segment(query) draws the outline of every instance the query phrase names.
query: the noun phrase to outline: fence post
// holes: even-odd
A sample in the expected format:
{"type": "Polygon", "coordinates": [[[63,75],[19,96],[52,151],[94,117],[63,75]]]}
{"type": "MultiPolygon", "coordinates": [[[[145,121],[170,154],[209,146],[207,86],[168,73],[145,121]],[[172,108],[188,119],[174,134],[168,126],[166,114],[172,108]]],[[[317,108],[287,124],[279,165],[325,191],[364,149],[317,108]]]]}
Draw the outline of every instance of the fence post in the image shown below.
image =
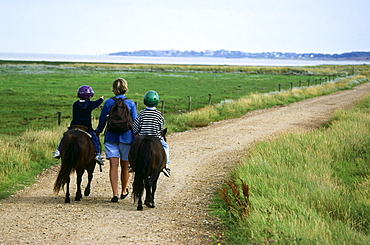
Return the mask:
{"type": "Polygon", "coordinates": [[[161,101],[162,105],[162,110],[161,108],[162,114],[164,114],[165,102],[166,101],[161,101]]]}
{"type": "Polygon", "coordinates": [[[61,124],[61,112],[56,112],[55,115],[59,116],[57,117],[58,119],[57,118],[58,122],[58,126],[62,125],[61,124]]]}
{"type": "Polygon", "coordinates": [[[191,111],[191,96],[188,96],[188,111],[191,111]]]}
{"type": "Polygon", "coordinates": [[[300,79],[299,83],[299,87],[302,87],[302,81],[300,79]]]}
{"type": "Polygon", "coordinates": [[[208,101],[208,105],[211,105],[212,95],[213,94],[208,94],[209,98],[208,101]]]}
{"type": "Polygon", "coordinates": [[[308,80],[307,83],[308,85],[306,86],[310,87],[310,80],[308,80]]]}
{"type": "Polygon", "coordinates": [[[278,91],[281,92],[281,84],[278,84],[278,91]]]}
{"type": "Polygon", "coordinates": [[[293,82],[290,82],[291,87],[290,85],[292,91],[293,87],[293,82]]]}

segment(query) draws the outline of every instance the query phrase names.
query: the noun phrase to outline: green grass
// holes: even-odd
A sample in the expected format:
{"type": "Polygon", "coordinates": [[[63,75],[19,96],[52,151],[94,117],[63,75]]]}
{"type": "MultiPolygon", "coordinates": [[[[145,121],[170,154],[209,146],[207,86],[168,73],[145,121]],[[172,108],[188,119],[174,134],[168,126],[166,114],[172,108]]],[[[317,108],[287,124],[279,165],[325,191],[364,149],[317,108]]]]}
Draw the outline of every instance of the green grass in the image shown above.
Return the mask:
{"type": "Polygon", "coordinates": [[[369,179],[370,173],[370,95],[352,110],[338,112],[331,122],[311,133],[299,134],[286,134],[272,141],[258,143],[248,154],[243,163],[238,166],[232,174],[232,181],[220,189],[219,194],[213,207],[213,214],[220,218],[225,226],[225,244],[265,244],[269,243],[284,244],[370,244],[370,201],[369,197],[370,183],[369,179]],[[242,195],[242,183],[249,186],[248,194],[242,195]],[[234,188],[232,192],[230,186],[234,188]]]}
{"type": "MultiPolygon", "coordinates": [[[[39,63],[25,62],[0,62],[0,102],[3,106],[0,110],[1,116],[0,135],[16,135],[29,130],[36,130],[54,127],[57,123],[57,117],[56,112],[61,112],[63,120],[67,121],[71,120],[71,106],[76,99],[76,92],[79,87],[86,84],[92,86],[96,94],[96,98],[104,95],[106,99],[112,96],[111,89],[112,81],[118,77],[123,77],[128,81],[130,90],[126,95],[138,103],[138,111],[144,108],[142,101],[143,96],[147,90],[155,90],[159,93],[161,101],[165,103],[165,115],[180,114],[188,111],[188,100],[190,95],[192,100],[191,109],[195,110],[207,106],[209,99],[209,94],[212,94],[211,104],[216,105],[223,101],[234,101],[252,93],[265,93],[278,90],[278,84],[282,85],[281,89],[289,90],[291,86],[307,86],[309,79],[312,85],[319,83],[320,78],[324,81],[330,74],[344,75],[349,73],[344,70],[351,70],[351,67],[330,68],[324,67],[296,68],[252,67],[242,67],[220,66],[178,66],[91,64],[43,62],[39,63]]],[[[98,118],[100,110],[94,110],[93,116],[98,118]]]]}

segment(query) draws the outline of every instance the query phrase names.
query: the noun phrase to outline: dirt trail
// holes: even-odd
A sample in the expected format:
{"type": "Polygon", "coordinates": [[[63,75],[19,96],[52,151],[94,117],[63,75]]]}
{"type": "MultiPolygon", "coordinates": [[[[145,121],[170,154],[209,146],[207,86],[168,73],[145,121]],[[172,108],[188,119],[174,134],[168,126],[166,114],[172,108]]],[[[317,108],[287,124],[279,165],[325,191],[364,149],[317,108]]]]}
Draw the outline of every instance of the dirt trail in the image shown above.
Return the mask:
{"type": "MultiPolygon", "coordinates": [[[[243,153],[254,143],[282,132],[300,131],[315,128],[329,120],[335,110],[352,107],[359,99],[370,92],[370,83],[365,83],[353,89],[294,103],[290,105],[255,111],[237,119],[221,121],[204,128],[173,134],[167,138],[170,146],[172,175],[169,179],[161,175],[159,180],[156,198],[156,209],[151,209],[144,207],[144,211],[136,211],[136,205],[131,197],[117,203],[110,203],[111,191],[108,176],[108,165],[104,166],[102,173],[96,168],[90,197],[85,197],[79,202],[73,201],[69,204],[64,204],[64,193],[55,196],[52,190],[56,175],[57,168],[53,168],[43,173],[36,184],[0,202],[0,244],[168,244],[210,244],[213,237],[219,238],[221,231],[216,220],[206,213],[212,195],[229,173],[229,168],[239,161],[243,153]]],[[[73,194],[76,190],[74,181],[71,185],[73,194]]]]}

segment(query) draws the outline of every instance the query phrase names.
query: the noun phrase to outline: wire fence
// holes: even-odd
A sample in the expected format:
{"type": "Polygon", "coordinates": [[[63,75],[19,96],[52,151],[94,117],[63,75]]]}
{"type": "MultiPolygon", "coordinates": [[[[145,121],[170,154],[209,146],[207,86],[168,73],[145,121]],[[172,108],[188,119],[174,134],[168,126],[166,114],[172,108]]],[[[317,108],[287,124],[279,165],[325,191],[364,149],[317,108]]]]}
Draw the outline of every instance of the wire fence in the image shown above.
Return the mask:
{"type": "MultiPolygon", "coordinates": [[[[295,88],[309,87],[312,86],[321,85],[328,82],[333,81],[339,76],[337,75],[328,75],[328,77],[321,77],[316,79],[304,81],[300,80],[295,84],[292,82],[285,84],[278,84],[277,89],[278,92],[295,88]]],[[[197,103],[205,106],[212,104],[212,98],[213,94],[210,93],[206,95],[197,96],[197,98],[204,98],[203,102],[193,102],[195,97],[191,96],[176,99],[176,101],[185,100],[187,101],[187,108],[183,108],[183,109],[178,111],[182,112],[191,111],[194,103],[197,103]]],[[[59,111],[51,115],[48,115],[39,117],[31,118],[27,118],[26,121],[39,120],[43,119],[47,119],[53,116],[57,116],[57,125],[60,126],[62,122],[62,112],[59,111]]],[[[165,112],[166,102],[161,100],[160,109],[163,115],[165,112]]],[[[135,102],[136,107],[137,109],[137,102],[135,102]]]]}

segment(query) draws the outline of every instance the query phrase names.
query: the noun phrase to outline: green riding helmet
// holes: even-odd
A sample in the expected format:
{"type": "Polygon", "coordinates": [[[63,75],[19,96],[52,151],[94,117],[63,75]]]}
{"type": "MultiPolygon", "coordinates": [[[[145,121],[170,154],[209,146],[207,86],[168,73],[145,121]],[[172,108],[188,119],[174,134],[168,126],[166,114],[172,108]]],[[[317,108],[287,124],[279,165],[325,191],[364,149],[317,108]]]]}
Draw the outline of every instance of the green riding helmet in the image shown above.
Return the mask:
{"type": "Polygon", "coordinates": [[[144,96],[144,103],[146,106],[153,107],[157,106],[159,101],[159,96],[157,92],[152,90],[149,91],[148,90],[144,96]]]}

